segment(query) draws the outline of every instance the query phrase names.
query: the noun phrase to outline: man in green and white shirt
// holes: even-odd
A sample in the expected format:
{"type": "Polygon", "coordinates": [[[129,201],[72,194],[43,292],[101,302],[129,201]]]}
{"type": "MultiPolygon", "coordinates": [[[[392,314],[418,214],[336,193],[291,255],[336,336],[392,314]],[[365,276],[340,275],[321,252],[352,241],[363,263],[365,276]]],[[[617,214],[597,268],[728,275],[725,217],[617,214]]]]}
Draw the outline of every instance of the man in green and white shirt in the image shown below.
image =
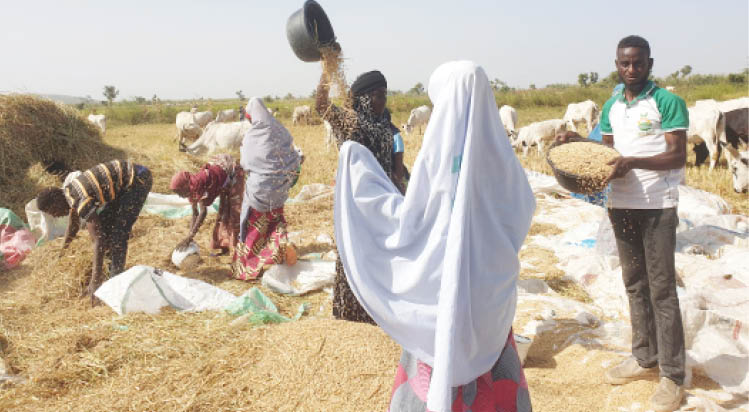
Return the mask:
{"type": "MultiPolygon", "coordinates": [[[[685,375],[685,352],[683,328],[676,289],[675,254],[678,196],[678,185],[683,181],[686,158],[686,131],[689,125],[687,108],[683,99],[657,86],[648,78],[653,65],[648,42],[640,36],[627,36],[618,43],[615,64],[625,89],[611,97],[603,106],[600,123],[603,142],[612,146],[622,155],[610,163],[614,168],[610,176],[611,190],[608,199],[608,210],[615,236],[622,269],[622,275],[629,302],[632,331],[632,357],[605,372],[606,381],[611,384],[621,384],[650,375],[659,365],[661,380],[650,402],[655,411],[672,411],[679,408],[683,395],[682,387],[685,375]]],[[[569,133],[557,137],[562,141],[577,134],[569,133]]]]}
{"type": "Polygon", "coordinates": [[[689,125],[687,108],[684,100],[668,91],[658,87],[651,81],[646,81],[643,89],[630,100],[626,97],[627,89],[622,90],[610,98],[603,106],[600,123],[603,140],[611,144],[611,139],[615,149],[624,157],[619,163],[621,177],[611,180],[611,191],[609,207],[621,209],[659,209],[672,208],[678,206],[678,186],[684,178],[683,164],[664,162],[660,159],[664,155],[668,156],[669,146],[666,135],[671,133],[678,143],[677,135],[685,133],[689,125]],[[660,158],[651,160],[644,160],[655,156],[660,158]],[[677,168],[660,169],[676,165],[677,168]]]}

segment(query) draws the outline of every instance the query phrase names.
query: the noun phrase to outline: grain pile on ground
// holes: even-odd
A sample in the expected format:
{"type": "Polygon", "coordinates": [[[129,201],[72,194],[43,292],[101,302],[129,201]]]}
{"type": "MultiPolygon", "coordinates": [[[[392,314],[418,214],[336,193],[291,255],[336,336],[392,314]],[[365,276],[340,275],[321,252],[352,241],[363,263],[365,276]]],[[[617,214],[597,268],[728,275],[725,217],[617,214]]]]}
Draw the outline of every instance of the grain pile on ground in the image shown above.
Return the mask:
{"type": "Polygon", "coordinates": [[[529,268],[521,268],[519,279],[542,279],[548,284],[551,289],[564,296],[583,302],[588,303],[592,302],[590,297],[581,286],[572,280],[566,277],[564,272],[556,266],[560,263],[553,251],[533,244],[526,244],[521,249],[519,253],[519,257],[521,261],[531,265],[529,268]]]}
{"type": "Polygon", "coordinates": [[[61,171],[65,169],[86,169],[100,162],[122,157],[124,153],[102,142],[99,129],[71,108],[48,100],[26,95],[0,96],[0,207],[8,207],[20,216],[25,218],[23,207],[46,184],[60,181],[45,171],[61,171]]]}
{"type": "Polygon", "coordinates": [[[534,221],[529,229],[528,236],[542,235],[543,236],[549,236],[558,235],[564,232],[557,226],[553,224],[547,223],[543,223],[534,221]]]}
{"type": "Polygon", "coordinates": [[[576,177],[579,186],[587,193],[597,192],[603,190],[607,184],[606,180],[614,169],[607,163],[619,157],[619,153],[612,148],[592,142],[572,142],[553,147],[549,152],[549,160],[557,170],[576,177]]]}

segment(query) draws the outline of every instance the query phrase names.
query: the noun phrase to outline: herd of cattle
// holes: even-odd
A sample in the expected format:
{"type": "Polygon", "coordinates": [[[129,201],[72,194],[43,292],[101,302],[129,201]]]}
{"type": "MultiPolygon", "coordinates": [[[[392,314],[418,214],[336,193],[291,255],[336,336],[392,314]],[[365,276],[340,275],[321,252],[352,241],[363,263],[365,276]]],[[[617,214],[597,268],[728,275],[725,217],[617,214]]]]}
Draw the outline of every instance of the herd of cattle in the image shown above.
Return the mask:
{"type": "MultiPolygon", "coordinates": [[[[177,139],[179,143],[180,150],[196,155],[213,152],[218,149],[227,149],[238,148],[245,134],[251,127],[250,122],[246,121],[237,110],[233,109],[222,110],[214,117],[211,111],[198,112],[195,107],[191,111],[178,113],[176,117],[177,139]],[[189,139],[195,141],[187,147],[185,142],[189,139]]],[[[278,114],[268,107],[268,112],[274,116],[278,114]]]]}
{"type": "MultiPolygon", "coordinates": [[[[736,192],[747,192],[749,188],[749,151],[746,146],[749,133],[749,97],[720,102],[711,99],[697,101],[695,106],[688,108],[690,124],[687,134],[688,142],[693,144],[697,167],[709,158],[709,170],[713,169],[718,162],[721,152],[725,148],[728,167],[733,176],[733,187],[736,192]]],[[[182,151],[197,155],[212,152],[216,150],[238,148],[246,131],[250,128],[250,123],[239,117],[239,113],[235,109],[221,110],[215,117],[211,111],[198,112],[194,107],[191,111],[178,113],[176,117],[177,138],[182,151]],[[189,139],[195,141],[187,147],[185,142],[189,139]]],[[[590,132],[596,125],[599,118],[599,108],[592,100],[569,104],[562,119],[551,119],[533,123],[518,129],[517,110],[507,105],[500,106],[499,116],[512,146],[526,157],[531,146],[536,146],[539,154],[543,154],[546,147],[552,143],[555,136],[564,131],[579,131],[583,124],[590,132]]],[[[430,117],[432,111],[427,105],[412,109],[403,127],[406,137],[417,129],[421,134],[430,117]]],[[[311,111],[309,105],[295,107],[291,119],[294,125],[310,125],[311,111]]],[[[91,114],[87,119],[106,132],[106,116],[91,114]]],[[[324,121],[326,147],[330,148],[334,143],[333,131],[329,123],[324,121]]],[[[278,114],[269,109],[270,114],[278,114]]]]}

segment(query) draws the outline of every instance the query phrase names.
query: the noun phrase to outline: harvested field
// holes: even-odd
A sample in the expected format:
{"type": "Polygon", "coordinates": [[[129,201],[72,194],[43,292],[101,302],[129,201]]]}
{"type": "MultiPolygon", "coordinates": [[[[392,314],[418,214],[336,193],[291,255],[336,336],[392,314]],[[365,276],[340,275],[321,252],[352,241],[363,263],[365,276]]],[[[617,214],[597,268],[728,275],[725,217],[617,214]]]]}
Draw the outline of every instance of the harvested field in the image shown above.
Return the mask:
{"type": "MultiPolygon", "coordinates": [[[[158,315],[132,314],[118,316],[105,306],[92,307],[79,296],[90,275],[91,246],[89,236],[83,229],[67,251],[60,256],[61,239],[38,247],[19,268],[0,276],[0,353],[10,373],[28,379],[28,383],[6,383],[0,387],[0,411],[213,411],[222,410],[269,411],[383,411],[387,406],[400,348],[376,327],[332,320],[329,294],[319,291],[299,297],[282,296],[260,287],[285,316],[293,316],[301,302],[310,306],[300,321],[259,327],[230,325],[233,318],[221,312],[179,313],[167,309],[158,315]]],[[[622,348],[586,346],[568,340],[572,335],[592,336],[594,325],[581,325],[572,319],[557,319],[558,327],[538,334],[531,345],[525,370],[535,411],[582,411],[635,410],[633,403],[645,405],[656,384],[655,380],[638,381],[618,388],[602,384],[603,369],[621,358],[622,348]]],[[[156,216],[141,216],[136,223],[130,243],[128,266],[146,264],[210,283],[237,295],[258,284],[231,279],[228,256],[211,256],[207,247],[215,214],[209,216],[195,240],[201,245],[202,264],[195,271],[185,272],[172,266],[169,256],[174,245],[188,233],[189,218],[169,220],[156,216]]],[[[153,170],[155,191],[165,192],[171,175],[179,169],[198,168],[205,160],[176,152],[173,124],[111,127],[103,142],[153,170]]],[[[289,230],[296,233],[300,254],[329,251],[335,247],[315,240],[319,234],[333,235],[332,197],[285,207],[289,230]]],[[[288,127],[307,157],[298,186],[293,189],[292,196],[308,183],[333,183],[336,167],[336,151],[324,151],[322,126],[288,127]]],[[[573,282],[566,279],[553,252],[527,242],[520,259],[533,267],[523,269],[520,277],[544,279],[557,293],[584,303],[591,299],[573,282]]],[[[534,221],[530,236],[556,236],[562,232],[558,226],[534,221]]],[[[421,143],[419,138],[406,140],[406,163],[412,165],[421,143]]],[[[691,391],[719,392],[713,381],[696,377],[691,391]]],[[[737,398],[717,402],[736,411],[745,399],[737,398]]],[[[528,313],[516,318],[515,330],[521,330],[528,313]]],[[[538,215],[552,207],[539,201],[538,215]]]]}

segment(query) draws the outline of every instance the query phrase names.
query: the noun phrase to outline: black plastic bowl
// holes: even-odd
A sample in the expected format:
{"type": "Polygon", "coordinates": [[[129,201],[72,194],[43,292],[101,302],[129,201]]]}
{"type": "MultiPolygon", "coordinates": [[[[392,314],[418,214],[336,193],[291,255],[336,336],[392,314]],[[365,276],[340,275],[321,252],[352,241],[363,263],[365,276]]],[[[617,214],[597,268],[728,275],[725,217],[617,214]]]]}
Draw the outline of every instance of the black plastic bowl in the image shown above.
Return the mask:
{"type": "MultiPolygon", "coordinates": [[[[552,149],[564,143],[555,141],[549,148],[546,154],[546,160],[552,170],[557,181],[562,187],[575,193],[586,194],[592,194],[603,191],[608,183],[602,182],[595,182],[591,179],[564,171],[558,169],[551,160],[549,154],[552,149]]],[[[603,143],[588,139],[572,137],[565,143],[577,142],[583,142],[602,145],[611,148],[603,143]]]]}
{"type": "Polygon", "coordinates": [[[296,56],[303,61],[308,62],[314,62],[321,60],[320,47],[333,43],[336,40],[333,29],[327,16],[321,6],[315,0],[307,0],[304,4],[302,8],[293,13],[288,19],[286,30],[289,43],[296,56]]]}

